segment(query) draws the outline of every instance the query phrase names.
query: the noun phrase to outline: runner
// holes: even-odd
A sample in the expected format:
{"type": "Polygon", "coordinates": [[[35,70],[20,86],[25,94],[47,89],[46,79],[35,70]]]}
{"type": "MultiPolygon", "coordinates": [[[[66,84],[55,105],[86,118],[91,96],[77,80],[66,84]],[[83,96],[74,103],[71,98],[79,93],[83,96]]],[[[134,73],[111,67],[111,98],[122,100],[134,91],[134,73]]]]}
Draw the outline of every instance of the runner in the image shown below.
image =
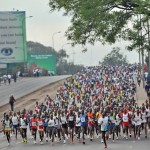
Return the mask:
{"type": "Polygon", "coordinates": [[[101,115],[103,116],[98,120],[98,122],[101,126],[102,138],[105,145],[105,148],[107,148],[106,137],[106,132],[108,131],[108,127],[109,119],[105,112],[101,115]]]}
{"type": "Polygon", "coordinates": [[[69,111],[71,112],[67,115],[68,127],[69,127],[68,132],[70,135],[71,144],[74,144],[74,130],[76,119],[76,117],[72,110],[69,111]]]}
{"type": "Polygon", "coordinates": [[[28,115],[28,126],[29,124],[30,134],[31,138],[33,138],[32,133],[31,124],[31,120],[33,117],[33,111],[31,110],[28,115]]]}
{"type": "Polygon", "coordinates": [[[137,111],[134,115],[133,119],[135,124],[135,139],[136,137],[139,141],[140,139],[141,125],[141,116],[138,108],[137,111]]]}
{"type": "Polygon", "coordinates": [[[75,132],[77,136],[78,141],[80,144],[81,141],[80,140],[81,126],[80,122],[81,122],[80,118],[80,114],[82,113],[78,112],[76,115],[76,119],[75,128],[75,132]]]}
{"type": "Polygon", "coordinates": [[[57,143],[57,139],[56,134],[58,136],[58,140],[61,141],[61,134],[60,136],[61,130],[61,119],[60,112],[57,113],[57,110],[54,115],[55,125],[55,140],[57,143]]]}
{"type": "Polygon", "coordinates": [[[92,141],[94,137],[94,127],[95,123],[94,118],[94,112],[93,114],[92,109],[90,109],[88,113],[88,128],[90,136],[90,141],[92,141]]]}
{"type": "Polygon", "coordinates": [[[110,119],[110,123],[109,136],[110,140],[111,138],[111,133],[113,136],[113,141],[114,143],[115,131],[116,127],[116,123],[115,119],[114,112],[112,111],[109,118],[110,119]]]}
{"type": "Polygon", "coordinates": [[[4,130],[7,138],[8,144],[9,147],[11,140],[10,133],[12,129],[11,130],[12,125],[12,121],[7,114],[6,117],[4,121],[4,130]]]}
{"type": "Polygon", "coordinates": [[[149,130],[148,130],[150,133],[150,104],[148,105],[147,103],[146,108],[146,113],[147,123],[149,130]]]}
{"type": "Polygon", "coordinates": [[[81,143],[85,144],[85,135],[87,132],[87,126],[88,118],[86,114],[85,115],[84,110],[82,110],[82,114],[80,116],[80,120],[81,124],[80,122],[81,126],[82,134],[83,142],[81,143]]]}
{"type": "Polygon", "coordinates": [[[141,119],[141,121],[142,125],[141,123],[142,129],[146,130],[145,131],[145,138],[147,138],[147,130],[146,117],[146,112],[144,107],[142,107],[141,116],[142,121],[141,119]]]}
{"type": "Polygon", "coordinates": [[[123,118],[122,121],[123,121],[122,124],[123,126],[123,130],[124,138],[128,139],[128,135],[129,123],[129,114],[128,114],[126,109],[125,108],[122,118],[123,118]]]}
{"type": "Polygon", "coordinates": [[[62,112],[61,117],[62,131],[62,135],[64,139],[64,143],[63,141],[64,145],[66,143],[66,139],[68,139],[68,130],[67,119],[64,113],[65,112],[62,112]]]}
{"type": "Polygon", "coordinates": [[[31,124],[32,134],[34,138],[34,144],[36,144],[37,130],[37,125],[38,125],[37,121],[36,114],[34,114],[32,119],[31,120],[31,124]]]}
{"type": "Polygon", "coordinates": [[[27,143],[27,127],[28,123],[27,118],[24,117],[24,114],[22,114],[20,120],[20,126],[21,130],[22,140],[23,143],[27,143]]]}
{"type": "Polygon", "coordinates": [[[5,126],[4,122],[6,119],[6,113],[3,113],[3,117],[1,121],[3,129],[3,137],[5,137],[5,126]]]}
{"type": "Polygon", "coordinates": [[[54,144],[54,137],[55,129],[55,125],[56,123],[54,117],[53,119],[53,114],[51,114],[49,119],[48,122],[48,129],[49,137],[51,141],[51,146],[55,145],[54,144]]]}
{"type": "Polygon", "coordinates": [[[119,138],[120,130],[121,126],[120,128],[121,124],[121,121],[122,119],[120,115],[119,114],[119,110],[118,110],[115,115],[115,129],[117,137],[116,136],[117,141],[119,138]]]}
{"type": "Polygon", "coordinates": [[[44,122],[43,118],[39,117],[41,116],[39,114],[37,118],[38,129],[40,140],[40,144],[43,144],[44,132],[44,122]]]}
{"type": "Polygon", "coordinates": [[[19,120],[15,112],[14,113],[14,114],[12,118],[13,129],[15,134],[15,138],[17,139],[17,135],[19,124],[19,120]]]}

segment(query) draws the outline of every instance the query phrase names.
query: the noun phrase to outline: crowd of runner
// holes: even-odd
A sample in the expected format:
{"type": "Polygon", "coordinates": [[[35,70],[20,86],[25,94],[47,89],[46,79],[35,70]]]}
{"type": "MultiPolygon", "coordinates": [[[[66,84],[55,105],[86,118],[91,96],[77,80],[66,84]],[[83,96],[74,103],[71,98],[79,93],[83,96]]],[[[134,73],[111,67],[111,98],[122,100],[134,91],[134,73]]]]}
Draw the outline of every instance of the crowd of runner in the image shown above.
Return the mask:
{"type": "Polygon", "coordinates": [[[2,122],[4,129],[4,134],[7,137],[8,145],[10,145],[11,138],[11,134],[14,133],[17,140],[18,132],[22,137],[22,142],[26,144],[28,140],[27,136],[27,132],[30,133],[34,141],[34,144],[36,144],[38,135],[40,140],[40,144],[43,144],[43,142],[51,142],[52,146],[56,141],[58,142],[63,141],[64,145],[68,139],[73,145],[76,138],[80,144],[80,142],[84,144],[88,139],[91,141],[98,137],[107,149],[107,140],[110,139],[114,142],[114,140],[125,138],[126,140],[132,137],[139,140],[143,133],[146,139],[150,130],[150,106],[148,101],[143,102],[142,106],[138,106],[136,99],[136,83],[138,82],[140,87],[140,80],[141,76],[136,65],[132,65],[124,66],[114,66],[103,67],[99,66],[93,67],[86,67],[81,71],[69,78],[65,81],[63,86],[58,90],[54,100],[52,100],[48,94],[42,104],[36,102],[34,110],[27,111],[25,108],[23,111],[15,112],[11,112],[8,114],[4,113],[4,116],[2,122]],[[142,129],[145,131],[141,133],[142,129]]]}

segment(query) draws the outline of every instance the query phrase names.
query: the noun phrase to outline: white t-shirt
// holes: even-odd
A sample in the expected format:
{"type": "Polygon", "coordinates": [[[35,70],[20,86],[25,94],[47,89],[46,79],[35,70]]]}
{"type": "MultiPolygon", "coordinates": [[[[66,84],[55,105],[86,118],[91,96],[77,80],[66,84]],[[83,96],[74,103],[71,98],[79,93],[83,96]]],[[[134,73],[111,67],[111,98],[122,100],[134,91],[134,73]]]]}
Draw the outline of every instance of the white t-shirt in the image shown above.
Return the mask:
{"type": "Polygon", "coordinates": [[[64,117],[61,117],[61,122],[62,124],[66,124],[67,122],[65,115],[64,117]]]}
{"type": "Polygon", "coordinates": [[[76,126],[79,127],[80,125],[80,118],[78,116],[76,119],[76,126]]]}
{"type": "Polygon", "coordinates": [[[128,114],[124,114],[123,112],[123,122],[128,122],[128,114]]]}
{"type": "Polygon", "coordinates": [[[26,121],[25,117],[24,119],[21,118],[20,122],[21,120],[21,128],[27,128],[26,121]]]}
{"type": "Polygon", "coordinates": [[[17,116],[13,116],[12,119],[13,126],[14,125],[18,125],[18,117],[17,116]]]}
{"type": "Polygon", "coordinates": [[[117,113],[115,123],[117,125],[119,125],[121,121],[121,119],[117,113]]]}
{"type": "Polygon", "coordinates": [[[146,112],[141,112],[142,123],[146,123],[146,112]]]}
{"type": "Polygon", "coordinates": [[[106,131],[107,130],[108,122],[108,117],[104,117],[104,118],[101,117],[98,121],[99,124],[101,124],[101,131],[106,131]]]}
{"type": "Polygon", "coordinates": [[[139,116],[135,115],[134,122],[135,122],[135,126],[140,125],[141,125],[141,118],[139,113],[139,116]]]}
{"type": "Polygon", "coordinates": [[[54,127],[55,126],[55,122],[53,118],[53,120],[50,119],[48,122],[48,127],[54,127]]]}
{"type": "Polygon", "coordinates": [[[148,72],[145,72],[144,75],[146,79],[148,75],[148,72]]]}
{"type": "Polygon", "coordinates": [[[147,115],[147,117],[150,117],[150,109],[146,109],[147,115]]]}
{"type": "Polygon", "coordinates": [[[8,74],[8,79],[11,79],[11,75],[8,74]]]}

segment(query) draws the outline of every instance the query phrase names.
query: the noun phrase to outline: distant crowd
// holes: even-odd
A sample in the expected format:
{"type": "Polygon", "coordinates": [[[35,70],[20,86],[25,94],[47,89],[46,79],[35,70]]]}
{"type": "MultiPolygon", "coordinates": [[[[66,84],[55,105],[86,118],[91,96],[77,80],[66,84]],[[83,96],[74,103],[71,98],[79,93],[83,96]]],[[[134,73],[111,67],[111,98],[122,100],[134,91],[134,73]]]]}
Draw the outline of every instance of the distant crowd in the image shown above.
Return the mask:
{"type": "Polygon", "coordinates": [[[17,82],[18,77],[22,76],[21,75],[19,71],[18,73],[10,74],[11,73],[5,74],[1,77],[0,78],[0,85],[5,84],[3,85],[8,85],[6,84],[10,85],[13,79],[14,82],[17,82]]]}

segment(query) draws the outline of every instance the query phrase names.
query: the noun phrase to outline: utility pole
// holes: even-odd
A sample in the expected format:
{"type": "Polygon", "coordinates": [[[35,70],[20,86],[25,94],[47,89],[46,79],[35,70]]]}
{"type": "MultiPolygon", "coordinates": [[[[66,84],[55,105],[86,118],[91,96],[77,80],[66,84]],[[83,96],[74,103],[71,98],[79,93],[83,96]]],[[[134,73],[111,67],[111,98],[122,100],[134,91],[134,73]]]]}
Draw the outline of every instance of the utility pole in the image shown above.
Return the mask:
{"type": "MultiPolygon", "coordinates": [[[[139,70],[141,75],[141,48],[140,41],[138,45],[139,47],[139,51],[138,49],[139,57],[139,70]]],[[[138,41],[140,38],[140,29],[138,27],[138,41]]],[[[137,16],[137,20],[139,20],[138,14],[137,16]]]]}
{"type": "Polygon", "coordinates": [[[144,49],[142,47],[143,43],[142,42],[142,28],[141,17],[141,13],[140,15],[140,28],[139,33],[140,31],[139,35],[140,34],[139,36],[140,38],[139,51],[141,52],[142,60],[142,67],[141,71],[143,71],[141,73],[143,85],[143,88],[145,88],[144,74],[144,49]]]}
{"type": "Polygon", "coordinates": [[[76,72],[76,68],[74,63],[75,61],[75,54],[77,53],[74,52],[74,48],[73,51],[71,54],[73,58],[72,62],[73,66],[73,71],[74,75],[76,72]]]}
{"type": "Polygon", "coordinates": [[[54,33],[53,32],[52,39],[52,47],[54,51],[55,49],[55,48],[54,45],[55,47],[54,43],[55,45],[54,40],[55,35],[61,33],[61,31],[59,31],[54,33]]]}
{"type": "Polygon", "coordinates": [[[144,73],[144,51],[145,50],[141,49],[142,61],[142,76],[143,88],[145,88],[144,73]]]}
{"type": "Polygon", "coordinates": [[[74,49],[72,54],[73,56],[73,65],[75,61],[75,55],[76,53],[74,51],[74,49]]]}

